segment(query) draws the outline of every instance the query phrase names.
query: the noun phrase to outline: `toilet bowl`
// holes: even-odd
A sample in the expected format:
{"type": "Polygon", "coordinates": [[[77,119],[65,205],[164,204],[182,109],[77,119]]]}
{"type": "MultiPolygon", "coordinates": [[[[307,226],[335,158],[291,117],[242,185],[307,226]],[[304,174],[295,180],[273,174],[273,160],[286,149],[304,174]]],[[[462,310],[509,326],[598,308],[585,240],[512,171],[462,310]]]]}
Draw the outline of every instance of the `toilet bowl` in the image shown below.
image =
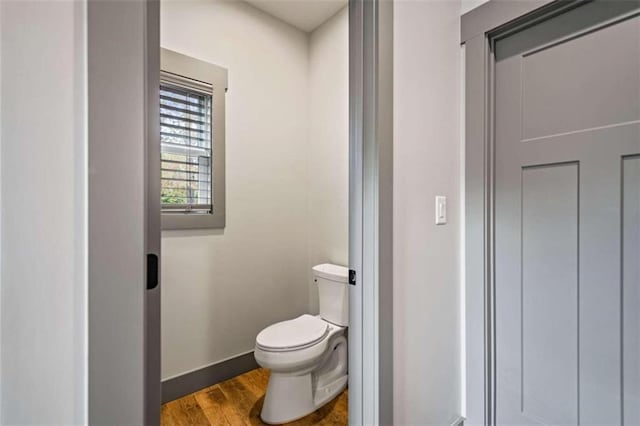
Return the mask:
{"type": "Polygon", "coordinates": [[[262,420],[269,424],[279,424],[289,422],[305,416],[320,408],[342,392],[347,384],[347,340],[345,334],[348,323],[348,269],[337,265],[324,264],[313,267],[314,280],[318,286],[320,303],[320,315],[316,316],[306,314],[293,319],[276,323],[262,330],[257,336],[254,353],[257,364],[271,371],[261,415],[262,420]]]}

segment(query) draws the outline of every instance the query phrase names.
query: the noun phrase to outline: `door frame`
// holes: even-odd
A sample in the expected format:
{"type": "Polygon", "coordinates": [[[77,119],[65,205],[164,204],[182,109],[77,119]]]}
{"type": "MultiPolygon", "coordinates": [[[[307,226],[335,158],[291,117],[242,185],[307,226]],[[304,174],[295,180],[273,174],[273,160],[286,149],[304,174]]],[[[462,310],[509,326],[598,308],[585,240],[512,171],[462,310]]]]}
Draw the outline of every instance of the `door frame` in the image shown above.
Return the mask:
{"type": "Polygon", "coordinates": [[[465,198],[465,315],[466,423],[472,425],[495,425],[496,390],[495,385],[496,364],[495,351],[495,288],[494,181],[495,167],[494,163],[495,145],[493,124],[495,115],[494,98],[494,45],[496,41],[526,27],[533,25],[586,3],[589,0],[534,0],[518,2],[512,1],[492,0],[461,16],[461,41],[464,51],[464,80],[465,198]]]}
{"type": "Polygon", "coordinates": [[[349,0],[349,258],[350,268],[355,274],[355,285],[350,287],[349,378],[349,425],[393,424],[393,250],[393,3],[385,0],[349,0]]]}

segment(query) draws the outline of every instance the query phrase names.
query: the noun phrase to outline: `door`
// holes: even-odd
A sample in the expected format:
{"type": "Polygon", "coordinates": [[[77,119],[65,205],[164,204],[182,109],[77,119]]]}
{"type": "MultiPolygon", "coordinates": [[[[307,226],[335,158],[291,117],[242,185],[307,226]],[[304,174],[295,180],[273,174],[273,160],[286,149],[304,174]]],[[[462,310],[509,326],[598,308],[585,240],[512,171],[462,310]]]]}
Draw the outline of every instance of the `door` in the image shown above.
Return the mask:
{"type": "Polygon", "coordinates": [[[640,4],[636,2],[595,2],[587,3],[494,42],[495,67],[495,290],[496,422],[500,425],[579,425],[640,425],[640,243],[640,4]]]}
{"type": "Polygon", "coordinates": [[[144,425],[160,425],[161,393],[161,302],[160,280],[161,220],[160,185],[161,181],[160,162],[160,115],[159,111],[160,63],[160,4],[158,0],[145,0],[146,14],[146,43],[145,47],[146,77],[145,81],[146,103],[145,113],[146,117],[145,130],[145,205],[146,209],[145,226],[146,278],[144,305],[144,363],[145,367],[144,378],[144,425]]]}

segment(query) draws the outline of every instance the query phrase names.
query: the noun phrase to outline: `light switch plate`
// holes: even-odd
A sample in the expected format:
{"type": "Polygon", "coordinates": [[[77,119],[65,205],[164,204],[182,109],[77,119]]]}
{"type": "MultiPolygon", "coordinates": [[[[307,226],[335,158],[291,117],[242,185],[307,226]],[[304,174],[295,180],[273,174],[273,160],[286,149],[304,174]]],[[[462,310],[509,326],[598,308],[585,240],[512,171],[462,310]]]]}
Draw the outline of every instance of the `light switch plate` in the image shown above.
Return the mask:
{"type": "Polygon", "coordinates": [[[436,225],[443,225],[447,223],[447,201],[445,196],[435,196],[435,221],[436,225]]]}

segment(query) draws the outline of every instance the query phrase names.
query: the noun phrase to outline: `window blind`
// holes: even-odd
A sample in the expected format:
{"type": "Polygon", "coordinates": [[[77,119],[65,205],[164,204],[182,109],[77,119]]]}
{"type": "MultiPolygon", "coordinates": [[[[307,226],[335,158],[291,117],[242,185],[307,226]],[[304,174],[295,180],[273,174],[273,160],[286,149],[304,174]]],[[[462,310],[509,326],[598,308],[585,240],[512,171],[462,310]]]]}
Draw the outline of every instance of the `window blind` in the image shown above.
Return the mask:
{"type": "Polygon", "coordinates": [[[162,209],[164,213],[187,213],[204,214],[212,212],[212,180],[211,117],[212,99],[209,93],[162,80],[160,90],[161,184],[162,209]]]}

